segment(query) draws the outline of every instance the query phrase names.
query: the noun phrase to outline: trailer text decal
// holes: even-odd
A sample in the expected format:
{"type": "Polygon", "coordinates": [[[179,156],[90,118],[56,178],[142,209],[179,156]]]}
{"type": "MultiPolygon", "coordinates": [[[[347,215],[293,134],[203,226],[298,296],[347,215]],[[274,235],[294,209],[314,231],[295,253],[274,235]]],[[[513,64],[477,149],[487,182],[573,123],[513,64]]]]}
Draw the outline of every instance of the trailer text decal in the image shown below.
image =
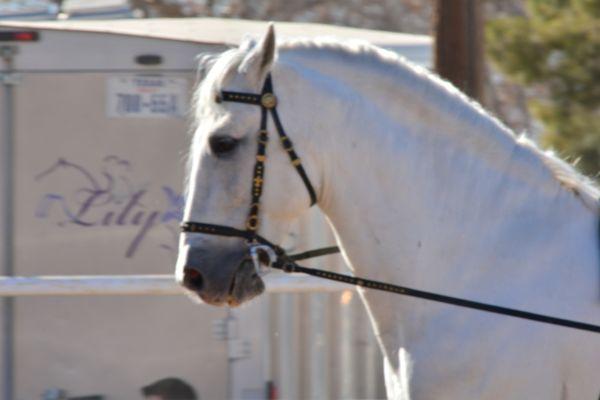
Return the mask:
{"type": "Polygon", "coordinates": [[[135,182],[131,164],[126,160],[112,155],[104,158],[101,166],[95,170],[62,158],[58,160],[35,177],[36,181],[42,183],[53,183],[57,190],[43,193],[37,205],[36,214],[37,218],[51,221],[60,227],[77,226],[88,229],[107,229],[111,227],[131,230],[131,237],[124,250],[125,257],[134,257],[150,231],[160,228],[165,230],[164,234],[165,240],[159,246],[169,251],[175,251],[178,237],[178,223],[182,219],[181,215],[184,201],[181,193],[164,184],[158,188],[150,182],[141,184],[135,182]]]}

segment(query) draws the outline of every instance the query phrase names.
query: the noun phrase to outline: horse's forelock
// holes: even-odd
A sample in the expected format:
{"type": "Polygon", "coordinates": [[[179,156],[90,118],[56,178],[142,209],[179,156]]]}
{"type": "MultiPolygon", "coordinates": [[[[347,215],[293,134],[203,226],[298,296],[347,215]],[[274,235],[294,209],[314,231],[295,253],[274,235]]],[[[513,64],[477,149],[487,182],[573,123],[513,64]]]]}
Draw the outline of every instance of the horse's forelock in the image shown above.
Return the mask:
{"type": "Polygon", "coordinates": [[[215,104],[215,99],[226,83],[232,79],[233,75],[237,73],[237,67],[241,62],[245,53],[236,48],[217,54],[203,54],[198,57],[198,84],[194,94],[195,124],[196,125],[204,112],[210,111],[211,105],[215,104]]]}

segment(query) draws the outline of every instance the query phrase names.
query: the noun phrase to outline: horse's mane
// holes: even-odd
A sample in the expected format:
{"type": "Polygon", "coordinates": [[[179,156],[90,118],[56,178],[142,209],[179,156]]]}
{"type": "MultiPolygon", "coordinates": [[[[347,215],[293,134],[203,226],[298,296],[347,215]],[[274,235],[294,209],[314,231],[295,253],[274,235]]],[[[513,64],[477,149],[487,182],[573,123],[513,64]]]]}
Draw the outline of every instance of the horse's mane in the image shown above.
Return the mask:
{"type": "MultiPolygon", "coordinates": [[[[364,41],[355,40],[341,41],[324,38],[314,39],[290,39],[278,42],[278,50],[285,53],[308,52],[316,55],[339,58],[346,64],[367,66],[380,72],[393,74],[394,79],[401,80],[403,85],[407,85],[411,92],[424,93],[428,101],[432,102],[474,125],[501,135],[509,136],[514,143],[538,157],[552,175],[564,189],[569,191],[582,200],[587,207],[593,210],[598,210],[598,202],[600,198],[600,190],[593,181],[578,172],[574,166],[558,157],[553,151],[545,151],[541,149],[525,135],[517,135],[496,118],[484,110],[480,104],[469,98],[450,83],[424,68],[409,62],[403,57],[391,51],[385,50],[364,41]]],[[[224,57],[207,57],[205,62],[213,64],[222,62],[219,75],[212,83],[208,95],[213,96],[215,91],[220,90],[220,83],[236,71],[245,54],[254,44],[253,39],[246,39],[239,49],[227,51],[224,57]]],[[[201,61],[200,69],[206,68],[201,61]]],[[[196,98],[200,95],[198,90],[196,98]]]]}

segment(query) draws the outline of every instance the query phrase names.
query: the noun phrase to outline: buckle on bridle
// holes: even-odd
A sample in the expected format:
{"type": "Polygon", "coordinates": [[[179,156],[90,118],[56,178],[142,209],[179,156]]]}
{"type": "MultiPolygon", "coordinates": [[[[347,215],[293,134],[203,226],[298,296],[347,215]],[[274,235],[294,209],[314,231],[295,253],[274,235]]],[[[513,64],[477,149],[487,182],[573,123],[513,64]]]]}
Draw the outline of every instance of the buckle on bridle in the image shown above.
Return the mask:
{"type": "Polygon", "coordinates": [[[269,272],[272,265],[277,261],[278,257],[274,249],[270,246],[262,244],[252,244],[249,248],[250,256],[256,271],[259,276],[262,276],[269,272]],[[268,264],[264,265],[261,261],[261,254],[267,255],[268,259],[268,264]]]}

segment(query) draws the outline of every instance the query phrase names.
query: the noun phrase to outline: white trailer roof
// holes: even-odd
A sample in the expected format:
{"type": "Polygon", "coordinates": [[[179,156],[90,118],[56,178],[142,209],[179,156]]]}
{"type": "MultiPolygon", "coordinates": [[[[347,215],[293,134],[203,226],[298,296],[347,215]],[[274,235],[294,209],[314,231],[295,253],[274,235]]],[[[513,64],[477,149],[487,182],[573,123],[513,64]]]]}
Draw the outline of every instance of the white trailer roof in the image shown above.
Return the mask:
{"type": "MultiPolygon", "coordinates": [[[[210,18],[185,18],[183,19],[134,19],[102,21],[75,21],[71,20],[59,21],[28,22],[20,21],[0,22],[0,29],[25,29],[82,32],[89,33],[121,35],[217,45],[237,45],[245,35],[259,36],[265,31],[267,23],[263,21],[256,21],[210,18]]],[[[321,24],[282,22],[274,22],[279,37],[306,37],[327,36],[342,39],[363,39],[377,45],[406,55],[414,61],[427,64],[430,57],[431,38],[427,36],[343,27],[321,24]]]]}
{"type": "MultiPolygon", "coordinates": [[[[57,21],[24,22],[19,21],[1,22],[0,27],[19,27],[35,29],[51,29],[139,36],[203,43],[237,45],[245,33],[257,35],[264,33],[267,23],[262,21],[239,20],[215,18],[192,18],[162,19],[151,19],[102,20],[90,21],[75,21],[71,20],[57,21]]],[[[306,37],[323,36],[334,36],[342,39],[355,38],[361,38],[381,46],[414,45],[430,45],[431,40],[429,36],[344,27],[331,25],[307,23],[283,22],[274,22],[279,34],[285,36],[302,36],[306,37]]]]}

